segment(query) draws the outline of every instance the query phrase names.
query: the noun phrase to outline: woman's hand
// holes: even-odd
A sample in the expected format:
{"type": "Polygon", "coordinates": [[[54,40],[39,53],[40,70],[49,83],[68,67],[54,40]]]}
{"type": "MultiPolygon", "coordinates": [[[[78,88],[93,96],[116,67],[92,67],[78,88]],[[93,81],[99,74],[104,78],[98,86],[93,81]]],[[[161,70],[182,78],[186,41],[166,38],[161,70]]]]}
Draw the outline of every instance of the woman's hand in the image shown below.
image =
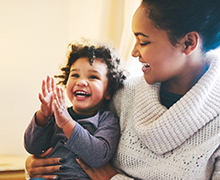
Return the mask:
{"type": "Polygon", "coordinates": [[[39,177],[47,179],[56,179],[57,175],[49,175],[47,174],[52,173],[60,171],[60,169],[59,169],[61,166],[60,158],[45,158],[47,155],[51,153],[52,149],[53,148],[50,148],[42,154],[37,157],[37,156],[30,155],[26,160],[25,166],[26,164],[26,170],[28,173],[30,177],[30,178],[39,177]]]}
{"type": "Polygon", "coordinates": [[[108,163],[107,163],[104,165],[98,168],[92,168],[86,164],[80,159],[76,159],[76,160],[78,163],[87,174],[92,180],[110,180],[113,176],[117,174],[116,170],[108,163]]]}

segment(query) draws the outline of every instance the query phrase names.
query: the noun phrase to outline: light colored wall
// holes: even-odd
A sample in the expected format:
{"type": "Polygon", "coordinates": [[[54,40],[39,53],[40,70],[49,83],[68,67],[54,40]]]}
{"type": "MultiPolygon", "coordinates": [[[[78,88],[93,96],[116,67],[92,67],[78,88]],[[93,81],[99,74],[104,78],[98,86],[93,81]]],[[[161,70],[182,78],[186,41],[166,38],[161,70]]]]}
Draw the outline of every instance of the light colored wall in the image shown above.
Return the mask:
{"type": "MultiPolygon", "coordinates": [[[[73,40],[78,39],[83,36],[90,38],[95,38],[102,41],[111,36],[115,46],[121,46],[121,51],[126,49],[128,43],[120,44],[118,40],[121,36],[120,32],[127,30],[121,27],[125,21],[131,17],[119,17],[125,13],[122,11],[124,1],[127,6],[131,6],[127,9],[135,9],[140,0],[132,0],[132,2],[137,1],[136,6],[132,4],[130,0],[61,0],[0,0],[0,92],[0,154],[18,155],[22,155],[26,156],[27,154],[23,147],[23,133],[34,113],[39,107],[38,92],[39,94],[42,79],[49,75],[58,74],[60,65],[65,61],[66,48],[69,42],[73,40]],[[114,10],[114,12],[119,19],[120,25],[114,19],[108,20],[109,10],[114,10]],[[112,1],[117,2],[117,6],[111,3],[112,1]],[[112,22],[107,25],[108,21],[112,22]],[[99,10],[93,11],[97,8],[99,10]]],[[[142,74],[141,69],[137,70],[132,62],[131,66],[134,73],[142,74]]],[[[127,29],[130,28],[129,21],[127,29]]],[[[126,33],[125,39],[128,37],[126,33]]]]}
{"type": "MultiPolygon", "coordinates": [[[[119,8],[116,13],[123,15],[122,11],[124,0],[113,0],[118,3],[117,7],[113,4],[103,0],[41,0],[0,0],[0,80],[1,84],[0,89],[0,154],[19,155],[26,156],[27,154],[23,147],[23,133],[34,113],[39,107],[38,93],[40,92],[41,82],[47,75],[51,75],[58,74],[60,65],[65,61],[66,48],[69,42],[73,40],[78,39],[83,36],[89,38],[96,38],[100,40],[112,35],[116,46],[120,46],[117,40],[120,36],[119,31],[115,28],[120,25],[112,21],[112,26],[107,26],[113,30],[104,31],[106,27],[105,22],[108,21],[105,17],[110,13],[106,10],[119,8]],[[94,11],[97,2],[100,7],[98,10],[94,11]],[[98,21],[94,17],[100,17],[98,21]],[[99,28],[103,25],[103,31],[99,28]],[[101,25],[96,22],[102,21],[101,25]]],[[[124,20],[121,19],[121,26],[124,20]]],[[[129,0],[124,1],[131,2],[129,0]]]]}
{"type": "Polygon", "coordinates": [[[0,93],[0,154],[8,154],[27,155],[23,148],[23,132],[27,125],[35,110],[39,108],[38,94],[40,91],[41,80],[48,74],[52,75],[59,72],[59,65],[65,55],[66,47],[68,39],[68,32],[69,20],[68,18],[69,0],[62,1],[44,0],[35,1],[23,0],[0,0],[0,83],[1,81],[0,93]]]}
{"type": "Polygon", "coordinates": [[[93,31],[87,28],[90,27],[89,23],[93,22],[88,20],[90,12],[91,14],[92,1],[86,1],[87,5],[81,1],[64,0],[0,0],[0,80],[1,84],[0,91],[0,154],[9,154],[26,155],[23,145],[23,133],[33,114],[39,107],[38,93],[40,92],[41,81],[47,75],[53,75],[59,73],[59,66],[65,61],[66,48],[69,42],[82,36],[88,37],[93,35],[93,31]],[[79,27],[79,21],[84,22],[79,27]],[[83,12],[80,7],[85,7],[83,12]]]}

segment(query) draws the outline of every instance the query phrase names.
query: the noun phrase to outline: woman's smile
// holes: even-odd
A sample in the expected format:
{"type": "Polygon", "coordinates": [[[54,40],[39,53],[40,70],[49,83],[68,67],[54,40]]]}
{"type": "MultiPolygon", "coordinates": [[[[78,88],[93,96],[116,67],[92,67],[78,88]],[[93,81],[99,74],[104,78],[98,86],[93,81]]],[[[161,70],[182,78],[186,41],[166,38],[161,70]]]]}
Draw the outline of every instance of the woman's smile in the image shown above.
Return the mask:
{"type": "Polygon", "coordinates": [[[143,67],[142,65],[142,70],[144,73],[148,71],[150,69],[150,65],[147,63],[142,63],[143,67]]]}

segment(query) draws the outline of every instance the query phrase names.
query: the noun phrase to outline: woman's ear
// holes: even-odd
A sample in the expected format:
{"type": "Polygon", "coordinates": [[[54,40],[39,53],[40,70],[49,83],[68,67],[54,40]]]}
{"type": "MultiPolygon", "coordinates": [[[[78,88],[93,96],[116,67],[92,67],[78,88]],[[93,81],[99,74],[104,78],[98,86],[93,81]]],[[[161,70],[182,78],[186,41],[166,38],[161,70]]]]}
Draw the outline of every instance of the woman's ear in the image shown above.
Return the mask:
{"type": "Polygon", "coordinates": [[[199,44],[199,39],[200,37],[198,33],[194,31],[192,32],[190,32],[185,35],[186,36],[182,39],[183,45],[183,50],[186,55],[190,55],[197,47],[199,44]]]}

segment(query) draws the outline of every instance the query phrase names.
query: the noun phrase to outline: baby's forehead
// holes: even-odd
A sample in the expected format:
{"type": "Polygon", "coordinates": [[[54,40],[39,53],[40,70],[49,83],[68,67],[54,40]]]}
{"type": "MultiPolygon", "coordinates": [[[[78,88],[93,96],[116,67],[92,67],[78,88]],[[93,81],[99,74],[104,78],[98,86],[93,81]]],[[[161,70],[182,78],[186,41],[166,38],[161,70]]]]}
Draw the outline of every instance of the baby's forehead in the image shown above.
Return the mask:
{"type": "Polygon", "coordinates": [[[71,64],[70,65],[70,71],[72,71],[74,69],[79,69],[77,70],[84,69],[100,69],[102,71],[108,71],[108,66],[104,59],[102,58],[93,58],[91,62],[88,57],[81,57],[77,59],[71,64]]]}
{"type": "Polygon", "coordinates": [[[72,65],[76,62],[78,61],[82,61],[85,60],[91,65],[92,65],[96,62],[99,62],[100,64],[100,62],[107,65],[104,59],[104,58],[95,57],[90,59],[87,57],[79,57],[79,58],[75,60],[75,61],[72,65]]]}

